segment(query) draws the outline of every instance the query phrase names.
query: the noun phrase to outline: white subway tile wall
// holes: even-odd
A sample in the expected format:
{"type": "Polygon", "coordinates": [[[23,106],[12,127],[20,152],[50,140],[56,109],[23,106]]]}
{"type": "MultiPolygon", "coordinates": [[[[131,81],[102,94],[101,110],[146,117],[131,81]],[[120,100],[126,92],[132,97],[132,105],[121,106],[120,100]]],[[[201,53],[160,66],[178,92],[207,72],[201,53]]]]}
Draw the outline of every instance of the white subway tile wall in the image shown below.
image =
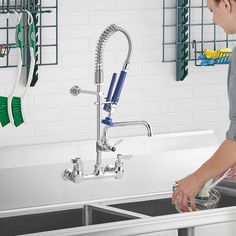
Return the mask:
{"type": "MultiPolygon", "coordinates": [[[[83,94],[73,98],[69,93],[69,89],[76,84],[85,89],[92,90],[96,89],[94,82],[94,61],[95,49],[98,37],[107,26],[114,23],[126,29],[132,38],[133,50],[130,68],[124,86],[118,108],[114,116],[114,121],[135,120],[147,120],[152,126],[155,134],[206,129],[214,129],[219,138],[223,139],[228,128],[228,105],[226,84],[227,66],[204,67],[195,67],[193,63],[189,63],[189,74],[184,82],[175,82],[175,63],[162,63],[162,1],[158,0],[59,0],[59,64],[55,66],[48,66],[40,67],[38,84],[31,88],[27,102],[28,123],[16,128],[9,125],[4,128],[0,128],[0,147],[8,146],[90,139],[95,139],[96,125],[96,117],[95,96],[83,94]]],[[[123,64],[127,51],[127,42],[123,34],[117,33],[110,38],[105,48],[104,57],[104,64],[105,76],[104,89],[106,93],[113,72],[119,72],[123,64]]],[[[11,89],[15,74],[16,68],[0,69],[0,95],[6,96],[11,89]]],[[[131,127],[127,128],[115,129],[110,132],[110,136],[122,136],[143,135],[146,131],[141,127],[131,127]]],[[[55,40],[52,33],[45,31],[43,41],[48,42],[55,40]]],[[[175,58],[175,49],[171,46],[166,52],[166,58],[175,58]]],[[[50,62],[53,51],[44,50],[45,56],[50,62]]],[[[175,39],[174,33],[167,31],[167,36],[170,40],[175,39]]],[[[167,21],[171,23],[175,22],[175,16],[174,12],[167,21]]],[[[49,14],[44,19],[44,23],[52,23],[49,14]]],[[[191,20],[198,19],[199,15],[196,11],[191,20]]],[[[44,5],[50,4],[50,0],[44,0],[44,5]]],[[[198,38],[198,29],[192,32],[198,38]]],[[[13,49],[12,53],[13,61],[16,55],[13,49]]],[[[210,33],[207,37],[211,37],[210,33]]]]}

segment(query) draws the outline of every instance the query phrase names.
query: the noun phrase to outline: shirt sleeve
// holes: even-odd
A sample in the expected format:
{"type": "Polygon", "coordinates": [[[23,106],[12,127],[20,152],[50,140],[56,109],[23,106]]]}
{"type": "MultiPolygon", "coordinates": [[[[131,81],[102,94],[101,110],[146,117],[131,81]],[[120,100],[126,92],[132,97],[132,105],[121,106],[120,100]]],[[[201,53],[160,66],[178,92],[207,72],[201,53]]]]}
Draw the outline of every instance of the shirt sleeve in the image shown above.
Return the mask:
{"type": "Polygon", "coordinates": [[[236,141],[236,70],[235,66],[231,66],[236,64],[236,48],[234,48],[232,54],[231,63],[230,61],[228,72],[228,85],[227,83],[228,90],[229,108],[229,113],[230,125],[228,130],[226,134],[226,138],[231,140],[236,141]]]}

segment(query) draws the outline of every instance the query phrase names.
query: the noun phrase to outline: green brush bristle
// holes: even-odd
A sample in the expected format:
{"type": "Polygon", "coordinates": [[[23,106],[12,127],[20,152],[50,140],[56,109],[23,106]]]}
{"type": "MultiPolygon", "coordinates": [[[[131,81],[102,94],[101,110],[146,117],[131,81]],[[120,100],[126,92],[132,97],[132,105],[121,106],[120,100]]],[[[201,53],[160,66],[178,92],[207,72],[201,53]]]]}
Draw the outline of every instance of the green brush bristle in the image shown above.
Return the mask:
{"type": "Polygon", "coordinates": [[[21,98],[19,97],[13,97],[12,102],[12,115],[13,113],[14,123],[16,127],[17,127],[23,123],[24,123],[23,116],[22,117],[21,102],[21,98]]]}
{"type": "Polygon", "coordinates": [[[8,99],[9,98],[0,96],[0,120],[2,127],[3,127],[10,123],[10,120],[8,114],[8,99]]]}

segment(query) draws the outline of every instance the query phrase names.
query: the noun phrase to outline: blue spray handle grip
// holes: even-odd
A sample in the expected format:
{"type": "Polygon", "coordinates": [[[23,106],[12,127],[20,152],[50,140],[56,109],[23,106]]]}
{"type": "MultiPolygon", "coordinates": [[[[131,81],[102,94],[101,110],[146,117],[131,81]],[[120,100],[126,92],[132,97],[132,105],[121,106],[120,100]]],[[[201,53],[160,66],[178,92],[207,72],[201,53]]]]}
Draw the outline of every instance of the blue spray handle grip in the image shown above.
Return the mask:
{"type": "MultiPolygon", "coordinates": [[[[110,102],[111,100],[112,95],[114,86],[116,81],[117,75],[117,73],[113,73],[109,88],[108,93],[106,98],[106,102],[110,102]]],[[[108,103],[106,104],[104,104],[103,110],[107,111],[108,113],[109,111],[110,104],[108,103]]]]}
{"type": "Polygon", "coordinates": [[[127,72],[122,70],[120,74],[119,79],[116,86],[112,99],[113,104],[114,103],[118,103],[119,99],[123,86],[127,73],[127,72]]]}

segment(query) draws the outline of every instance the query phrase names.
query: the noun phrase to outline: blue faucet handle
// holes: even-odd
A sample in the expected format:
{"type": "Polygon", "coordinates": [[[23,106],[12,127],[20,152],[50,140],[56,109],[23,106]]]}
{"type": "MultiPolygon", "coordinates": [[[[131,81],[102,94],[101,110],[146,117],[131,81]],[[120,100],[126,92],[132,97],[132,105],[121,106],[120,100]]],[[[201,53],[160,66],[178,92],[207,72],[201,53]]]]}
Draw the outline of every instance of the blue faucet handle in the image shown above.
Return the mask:
{"type": "Polygon", "coordinates": [[[119,100],[119,99],[123,86],[127,73],[126,71],[122,70],[120,74],[119,79],[116,86],[112,99],[112,103],[113,103],[117,104],[119,100]]]}
{"type": "Polygon", "coordinates": [[[110,106],[109,101],[110,103],[111,101],[111,99],[113,91],[114,86],[116,81],[117,75],[117,73],[113,73],[111,81],[108,92],[106,99],[106,103],[107,101],[108,103],[105,104],[103,108],[103,110],[107,111],[108,113],[110,110],[110,106]]]}

